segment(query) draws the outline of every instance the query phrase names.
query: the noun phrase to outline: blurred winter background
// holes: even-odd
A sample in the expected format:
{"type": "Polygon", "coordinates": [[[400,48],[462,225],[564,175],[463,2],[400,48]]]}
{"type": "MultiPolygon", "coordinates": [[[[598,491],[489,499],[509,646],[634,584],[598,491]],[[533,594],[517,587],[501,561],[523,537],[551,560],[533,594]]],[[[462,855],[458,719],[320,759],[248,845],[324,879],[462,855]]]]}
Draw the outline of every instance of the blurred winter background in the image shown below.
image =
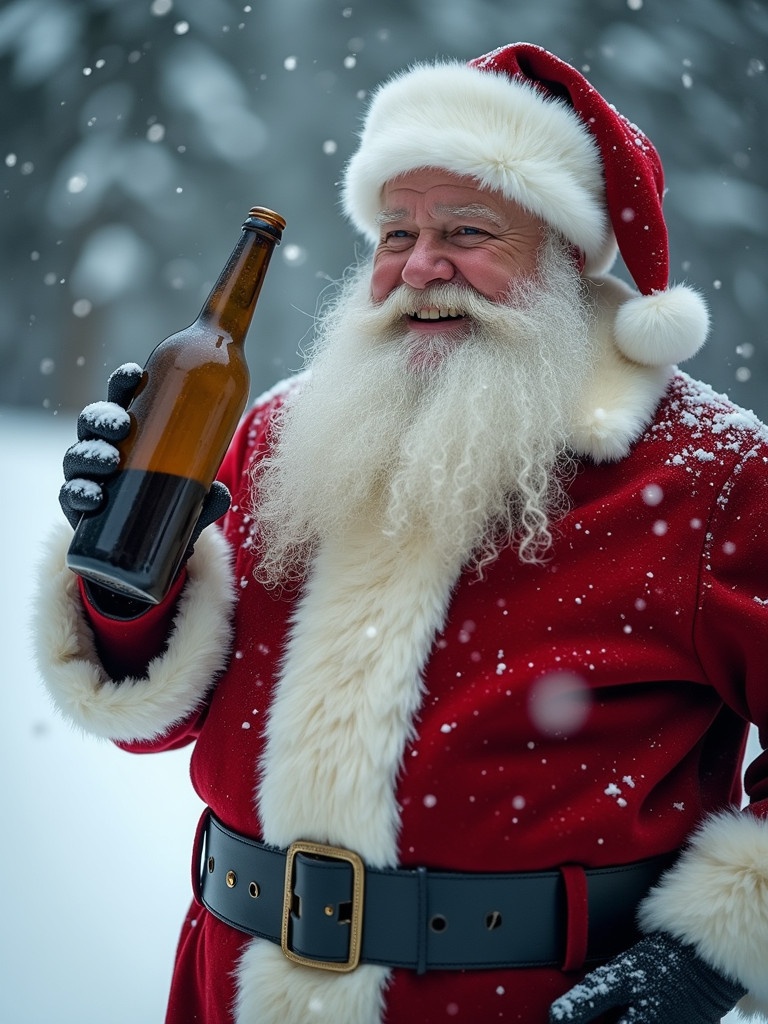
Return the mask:
{"type": "Polygon", "coordinates": [[[355,256],[355,240],[339,217],[336,186],[369,92],[386,75],[412,61],[448,55],[466,59],[518,38],[540,43],[583,69],[600,91],[649,133],[665,160],[673,277],[698,285],[710,302],[715,326],[712,341],[686,368],[768,419],[768,245],[768,75],[768,0],[388,0],[387,4],[284,0],[6,0],[0,6],[1,163],[3,203],[0,287],[0,463],[6,488],[0,511],[3,686],[0,690],[0,743],[5,819],[0,846],[0,1019],[11,1024],[161,1022],[176,934],[189,893],[187,852],[199,808],[187,781],[187,753],[135,759],[69,731],[51,712],[31,666],[28,619],[40,537],[55,519],[61,457],[82,404],[103,397],[105,376],[122,360],[143,360],[158,340],[192,320],[239,232],[250,205],[269,205],[288,219],[285,239],[271,268],[247,346],[255,395],[298,366],[319,296],[355,256]]]}

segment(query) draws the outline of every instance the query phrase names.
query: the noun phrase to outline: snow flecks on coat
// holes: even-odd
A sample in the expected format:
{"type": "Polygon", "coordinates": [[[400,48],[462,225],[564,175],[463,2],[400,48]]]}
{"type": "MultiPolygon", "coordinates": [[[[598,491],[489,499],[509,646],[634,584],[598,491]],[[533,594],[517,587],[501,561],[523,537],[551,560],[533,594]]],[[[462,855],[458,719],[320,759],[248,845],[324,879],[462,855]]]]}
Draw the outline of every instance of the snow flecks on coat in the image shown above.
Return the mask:
{"type": "Polygon", "coordinates": [[[735,408],[724,395],[717,394],[710,386],[679,373],[672,381],[672,395],[666,406],[670,416],[655,420],[644,439],[662,438],[669,441],[680,428],[687,428],[690,438],[668,458],[667,464],[683,467],[690,473],[697,473],[697,464],[719,461],[729,452],[748,458],[757,453],[757,443],[764,444],[768,441],[768,430],[751,411],[735,408]]]}

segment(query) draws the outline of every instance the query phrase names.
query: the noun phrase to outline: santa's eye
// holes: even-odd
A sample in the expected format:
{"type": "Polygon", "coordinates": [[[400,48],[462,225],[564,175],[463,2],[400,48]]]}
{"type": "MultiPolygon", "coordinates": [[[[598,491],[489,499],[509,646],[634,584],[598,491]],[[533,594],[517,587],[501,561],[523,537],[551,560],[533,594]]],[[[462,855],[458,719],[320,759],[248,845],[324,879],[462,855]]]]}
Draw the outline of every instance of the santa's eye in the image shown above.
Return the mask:
{"type": "Polygon", "coordinates": [[[490,237],[490,232],[483,228],[477,226],[467,225],[462,225],[453,231],[452,236],[453,240],[459,243],[465,242],[473,242],[479,239],[484,239],[490,237]]]}
{"type": "Polygon", "coordinates": [[[381,240],[380,245],[383,248],[396,251],[405,249],[413,244],[413,233],[405,229],[393,229],[384,233],[381,240]]]}

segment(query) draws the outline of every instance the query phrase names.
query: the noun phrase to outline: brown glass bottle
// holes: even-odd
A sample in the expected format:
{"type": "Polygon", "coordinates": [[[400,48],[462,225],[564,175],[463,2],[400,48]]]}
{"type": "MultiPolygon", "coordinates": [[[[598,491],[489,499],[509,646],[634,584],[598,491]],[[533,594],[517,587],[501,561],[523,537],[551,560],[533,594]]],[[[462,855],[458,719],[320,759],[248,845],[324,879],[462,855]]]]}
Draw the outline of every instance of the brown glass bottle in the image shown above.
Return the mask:
{"type": "Polygon", "coordinates": [[[128,412],[132,423],[128,437],[118,445],[121,455],[118,472],[104,483],[104,500],[97,511],[82,516],[69,549],[67,563],[75,573],[120,593],[157,604],[165,596],[181,564],[204,501],[224,457],[248,399],[250,379],[243,346],[272,253],[286,223],[281,216],[260,206],[251,210],[243,226],[243,233],[196,320],[187,328],[165,339],[151,352],[128,412]]]}

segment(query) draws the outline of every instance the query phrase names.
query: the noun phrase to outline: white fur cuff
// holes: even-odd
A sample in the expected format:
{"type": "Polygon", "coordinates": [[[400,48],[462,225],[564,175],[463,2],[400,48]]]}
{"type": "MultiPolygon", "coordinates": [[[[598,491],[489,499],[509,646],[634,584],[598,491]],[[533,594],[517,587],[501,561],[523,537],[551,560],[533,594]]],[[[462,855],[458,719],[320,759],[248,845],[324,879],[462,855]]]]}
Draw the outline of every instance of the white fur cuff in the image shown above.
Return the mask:
{"type": "Polygon", "coordinates": [[[747,988],[747,994],[737,1007],[741,1013],[768,1016],[768,821],[737,811],[718,814],[704,822],[679,860],[662,878],[640,906],[639,921],[644,932],[664,931],[694,946],[703,959],[747,988]]]}
{"type": "Polygon", "coordinates": [[[96,652],[93,636],[83,612],[76,577],[65,565],[65,556],[72,534],[64,525],[53,533],[39,567],[33,622],[34,647],[38,669],[59,713],[90,734],[118,741],[150,740],[158,737],[198,709],[217,674],[226,666],[230,641],[230,615],[234,600],[230,563],[230,548],[216,527],[204,531],[188,564],[188,580],[182,593],[166,649],[149,664],[145,679],[130,678],[117,682],[109,678],[96,652]]]}

